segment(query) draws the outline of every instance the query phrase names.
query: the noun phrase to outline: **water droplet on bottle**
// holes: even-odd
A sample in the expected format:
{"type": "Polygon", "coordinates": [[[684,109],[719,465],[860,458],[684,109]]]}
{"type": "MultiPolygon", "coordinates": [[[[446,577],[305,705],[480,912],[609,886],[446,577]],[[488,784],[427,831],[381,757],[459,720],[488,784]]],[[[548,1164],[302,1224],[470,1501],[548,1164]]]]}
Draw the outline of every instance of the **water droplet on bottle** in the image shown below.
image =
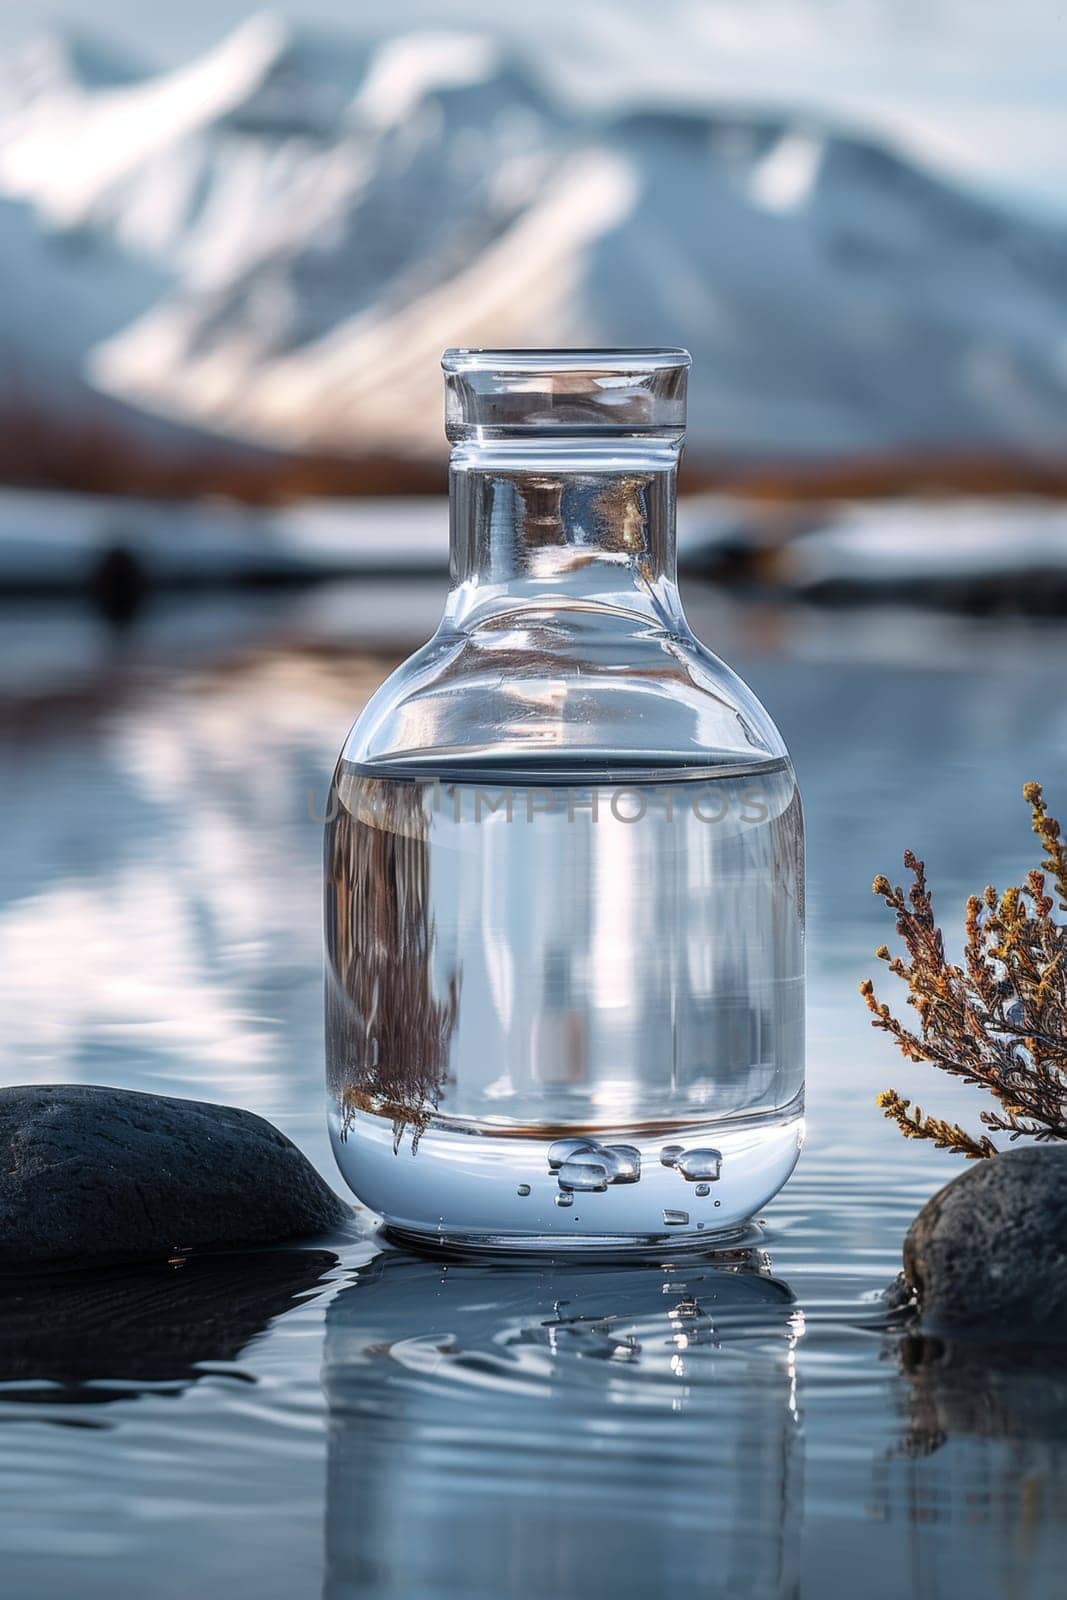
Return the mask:
{"type": "Polygon", "coordinates": [[[557,1140],[550,1145],[547,1152],[547,1159],[550,1170],[558,1170],[567,1159],[573,1154],[591,1149],[596,1142],[589,1138],[570,1137],[557,1140]]]}
{"type": "Polygon", "coordinates": [[[673,1144],[662,1147],[660,1154],[660,1160],[663,1165],[669,1167],[674,1166],[678,1158],[684,1154],[684,1146],[676,1144],[673,1144]]]}
{"type": "Polygon", "coordinates": [[[675,1163],[676,1169],[687,1181],[694,1182],[704,1180],[715,1181],[719,1179],[723,1157],[720,1151],[712,1148],[700,1148],[685,1152],[675,1163]]]}
{"type": "Polygon", "coordinates": [[[597,1158],[598,1153],[590,1152],[576,1152],[573,1156],[563,1163],[556,1174],[561,1189],[595,1192],[606,1190],[608,1183],[608,1175],[603,1161],[597,1158]]]}
{"type": "Polygon", "coordinates": [[[710,1193],[710,1184],[702,1182],[697,1184],[695,1191],[696,1195],[701,1198],[707,1197],[710,1193]]]}
{"type": "Polygon", "coordinates": [[[518,1185],[517,1194],[521,1197],[527,1197],[531,1192],[531,1185],[524,1183],[518,1185]]]}
{"type": "Polygon", "coordinates": [[[593,1152],[605,1167],[610,1184],[627,1184],[639,1181],[641,1169],[641,1156],[638,1147],[625,1144],[613,1144],[609,1145],[598,1145],[593,1152]]]}
{"type": "Polygon", "coordinates": [[[668,1226],[681,1226],[688,1225],[690,1219],[687,1211],[671,1209],[664,1209],[662,1214],[663,1216],[663,1223],[668,1226]]]}
{"type": "Polygon", "coordinates": [[[555,1197],[555,1202],[557,1206],[566,1207],[573,1205],[573,1194],[568,1191],[561,1191],[555,1197]]]}

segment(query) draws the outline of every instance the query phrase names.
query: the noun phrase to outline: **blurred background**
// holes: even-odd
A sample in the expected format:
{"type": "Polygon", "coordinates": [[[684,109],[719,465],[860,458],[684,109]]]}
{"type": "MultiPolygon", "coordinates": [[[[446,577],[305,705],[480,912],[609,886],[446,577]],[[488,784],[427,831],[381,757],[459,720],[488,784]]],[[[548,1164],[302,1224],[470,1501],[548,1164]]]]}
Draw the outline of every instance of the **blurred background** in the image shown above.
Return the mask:
{"type": "Polygon", "coordinates": [[[694,355],[687,467],[686,558],[706,571],[827,598],[867,590],[1059,610],[1065,593],[1063,494],[1067,485],[1067,114],[1061,91],[1063,11],[1050,0],[1021,0],[1007,12],[990,0],[664,0],[544,0],[534,9],[480,0],[294,3],[284,13],[251,13],[237,0],[146,8],[127,0],[10,1],[0,16],[0,475],[0,583],[9,591],[85,587],[120,609],[146,589],[196,582],[308,579],[385,566],[443,567],[440,511],[349,512],[353,497],[440,494],[445,483],[438,356],[445,345],[686,344],[694,355]]]}

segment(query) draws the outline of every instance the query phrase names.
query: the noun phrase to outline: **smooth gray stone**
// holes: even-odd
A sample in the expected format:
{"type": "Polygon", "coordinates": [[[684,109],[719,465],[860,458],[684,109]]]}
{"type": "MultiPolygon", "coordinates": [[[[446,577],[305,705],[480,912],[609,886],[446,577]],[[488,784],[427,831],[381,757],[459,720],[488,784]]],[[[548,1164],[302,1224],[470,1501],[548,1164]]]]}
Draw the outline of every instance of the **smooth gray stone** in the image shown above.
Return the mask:
{"type": "Polygon", "coordinates": [[[49,1085],[0,1088],[0,1270],[95,1265],[164,1258],[185,1252],[248,1248],[326,1232],[351,1218],[351,1210],[331,1190],[295,1145],[268,1122],[246,1110],[112,1088],[81,1085],[49,1085]]]}
{"type": "Polygon", "coordinates": [[[1043,1145],[1010,1149],[993,1158],[975,1161],[929,1200],[912,1223],[904,1243],[904,1277],[917,1298],[924,1330],[938,1335],[977,1334],[1000,1341],[1024,1340],[1067,1341],[1067,1147],[1043,1145]]]}

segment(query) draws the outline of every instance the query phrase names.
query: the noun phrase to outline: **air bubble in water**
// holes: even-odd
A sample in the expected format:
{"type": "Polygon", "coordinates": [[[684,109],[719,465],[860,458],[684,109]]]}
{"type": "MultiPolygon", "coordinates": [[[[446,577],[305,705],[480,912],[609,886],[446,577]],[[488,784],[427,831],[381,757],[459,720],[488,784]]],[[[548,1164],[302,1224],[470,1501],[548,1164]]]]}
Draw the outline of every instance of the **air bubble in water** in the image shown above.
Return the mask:
{"type": "Polygon", "coordinates": [[[684,1154],[684,1146],[675,1144],[671,1144],[663,1147],[660,1153],[660,1160],[663,1165],[669,1167],[674,1166],[679,1157],[684,1154]]]}
{"type": "Polygon", "coordinates": [[[689,1214],[687,1211],[670,1209],[664,1209],[662,1214],[664,1224],[668,1226],[681,1226],[688,1225],[689,1221],[689,1214]]]}
{"type": "Polygon", "coordinates": [[[517,1193],[520,1197],[527,1197],[531,1192],[531,1186],[526,1183],[518,1184],[517,1193]]]}
{"type": "Polygon", "coordinates": [[[690,1150],[679,1156],[675,1163],[676,1170],[688,1181],[693,1182],[706,1180],[715,1181],[719,1179],[723,1157],[720,1151],[711,1147],[690,1150]]]}
{"type": "Polygon", "coordinates": [[[634,1146],[623,1144],[596,1146],[594,1153],[597,1158],[605,1167],[610,1184],[625,1184],[639,1182],[641,1170],[641,1152],[634,1146]]]}
{"type": "Polygon", "coordinates": [[[595,1192],[606,1190],[608,1183],[608,1173],[599,1152],[579,1151],[564,1162],[556,1174],[561,1189],[595,1192]]]}
{"type": "Polygon", "coordinates": [[[557,1206],[566,1207],[573,1205],[573,1194],[569,1191],[561,1191],[555,1197],[555,1202],[557,1206]]]}
{"type": "Polygon", "coordinates": [[[548,1167],[554,1171],[559,1169],[570,1156],[580,1151],[586,1151],[592,1148],[595,1142],[588,1138],[571,1137],[557,1140],[550,1145],[547,1154],[548,1167]]]}
{"type": "Polygon", "coordinates": [[[698,1197],[703,1198],[707,1197],[710,1193],[710,1184],[702,1182],[696,1185],[695,1193],[698,1197]]]}

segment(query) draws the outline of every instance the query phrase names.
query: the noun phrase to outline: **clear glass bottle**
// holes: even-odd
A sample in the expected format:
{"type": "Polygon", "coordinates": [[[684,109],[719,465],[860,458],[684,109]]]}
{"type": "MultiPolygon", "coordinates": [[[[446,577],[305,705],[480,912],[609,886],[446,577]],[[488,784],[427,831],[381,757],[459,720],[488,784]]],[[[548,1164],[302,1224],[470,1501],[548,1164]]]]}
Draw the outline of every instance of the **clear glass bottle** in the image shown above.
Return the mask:
{"type": "Polygon", "coordinates": [[[330,1128],[338,1165],[355,1194],[404,1238],[486,1249],[672,1247],[734,1232],[781,1187],[795,1164],[803,1135],[803,821],[795,777],[779,733],[749,689],[690,633],[675,579],[675,482],[685,423],[687,352],[661,350],[447,351],[446,429],[451,445],[451,587],[440,628],[376,693],[352,729],[333,777],[326,836],[326,1030],[330,1128]]]}

